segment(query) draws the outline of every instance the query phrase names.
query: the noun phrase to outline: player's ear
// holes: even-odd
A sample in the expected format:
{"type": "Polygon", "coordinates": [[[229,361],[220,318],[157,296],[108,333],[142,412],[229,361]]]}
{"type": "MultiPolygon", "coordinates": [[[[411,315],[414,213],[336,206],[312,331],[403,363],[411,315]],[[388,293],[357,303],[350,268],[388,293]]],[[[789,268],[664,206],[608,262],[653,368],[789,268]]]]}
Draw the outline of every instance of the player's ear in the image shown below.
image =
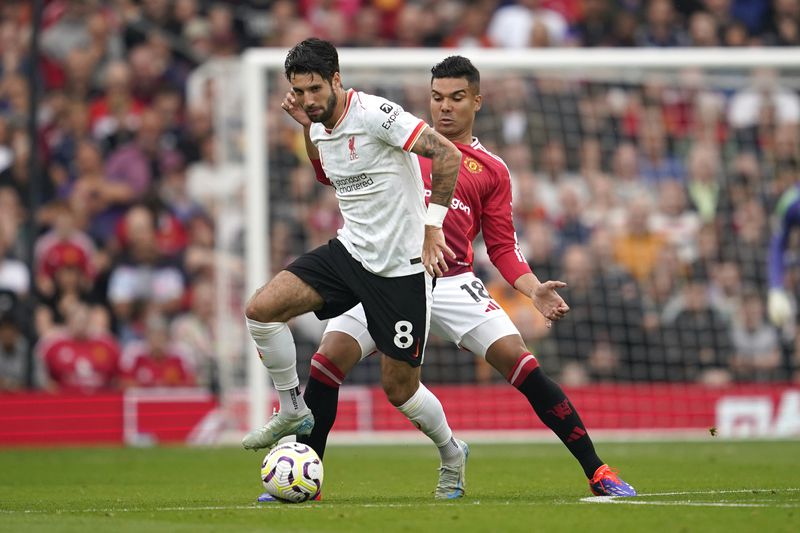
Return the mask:
{"type": "Polygon", "coordinates": [[[336,88],[342,87],[342,84],[341,75],[339,72],[335,72],[332,77],[331,82],[332,87],[335,89],[336,88]]]}
{"type": "Polygon", "coordinates": [[[475,96],[474,103],[474,111],[476,112],[480,110],[482,105],[482,95],[479,94],[475,96]]]}

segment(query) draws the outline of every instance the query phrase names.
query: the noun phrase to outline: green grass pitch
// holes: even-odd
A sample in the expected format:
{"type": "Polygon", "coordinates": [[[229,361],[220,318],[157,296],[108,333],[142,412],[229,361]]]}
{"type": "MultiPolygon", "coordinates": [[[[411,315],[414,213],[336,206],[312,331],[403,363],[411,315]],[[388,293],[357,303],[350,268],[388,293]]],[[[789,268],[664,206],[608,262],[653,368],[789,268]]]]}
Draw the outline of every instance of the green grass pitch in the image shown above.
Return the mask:
{"type": "Polygon", "coordinates": [[[668,531],[691,532],[721,531],[800,532],[800,441],[740,442],[709,439],[706,443],[598,443],[598,452],[643,494],[624,503],[597,503],[584,501],[591,494],[575,460],[559,444],[472,445],[467,474],[467,496],[460,501],[435,502],[432,497],[439,457],[430,446],[332,446],[325,461],[324,501],[294,505],[253,503],[260,490],[259,468],[262,455],[233,448],[167,448],[136,449],[110,448],[0,450],[0,531],[32,533],[63,531],[88,532],[164,531],[177,532],[227,531],[336,532],[439,532],[668,531]]]}

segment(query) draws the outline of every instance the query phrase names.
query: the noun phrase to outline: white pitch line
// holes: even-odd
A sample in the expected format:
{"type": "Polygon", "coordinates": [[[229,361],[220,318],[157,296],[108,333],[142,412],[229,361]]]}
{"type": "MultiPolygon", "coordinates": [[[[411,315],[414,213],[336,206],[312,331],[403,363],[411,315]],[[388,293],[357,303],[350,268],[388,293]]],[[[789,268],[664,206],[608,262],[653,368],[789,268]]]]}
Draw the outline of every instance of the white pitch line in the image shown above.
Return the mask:
{"type": "MultiPolygon", "coordinates": [[[[715,502],[698,502],[689,500],[675,501],[649,501],[638,499],[642,497],[748,493],[758,494],[772,492],[799,492],[800,488],[782,488],[780,489],[752,489],[667,492],[640,494],[634,498],[611,496],[592,496],[573,501],[528,502],[510,501],[489,501],[486,505],[536,506],[543,505],[577,505],[588,503],[669,506],[745,507],[793,508],[800,507],[800,502],[782,503],[770,503],[766,500],[737,503],[727,501],[715,502]]],[[[136,513],[248,510],[263,512],[268,509],[319,510],[335,508],[322,502],[303,505],[291,504],[261,504],[218,506],[177,506],[146,508],[126,508],[46,509],[0,509],[0,515],[29,514],[136,513]]],[[[447,502],[401,503],[390,503],[338,503],[336,508],[413,508],[441,506],[447,502]]],[[[461,503],[452,501],[452,505],[483,505],[480,499],[461,503]]]]}
{"type": "MultiPolygon", "coordinates": [[[[0,509],[0,514],[49,514],[94,513],[179,512],[212,511],[217,510],[253,510],[260,511],[278,508],[283,509],[306,510],[330,509],[334,507],[322,504],[314,503],[303,505],[284,503],[269,503],[263,504],[220,506],[184,506],[145,508],[97,508],[75,509],[23,509],[19,510],[7,509],[0,509]]],[[[345,507],[370,508],[413,508],[442,505],[442,502],[426,502],[424,503],[344,503],[336,504],[341,508],[345,507]]],[[[521,505],[542,505],[546,502],[520,502],[521,505]]],[[[472,505],[481,505],[480,501],[467,502],[472,505]]],[[[501,504],[511,504],[515,502],[497,502],[501,504]]]]}
{"type": "Polygon", "coordinates": [[[689,500],[662,501],[643,500],[639,497],[668,496],[687,496],[717,494],[751,493],[755,494],[786,492],[798,492],[800,488],[785,488],[781,489],[748,489],[728,490],[682,491],[640,494],[636,498],[616,496],[597,496],[581,498],[581,502],[590,503],[611,504],[669,506],[716,507],[765,508],[795,508],[800,507],[800,502],[782,503],[777,502],[771,503],[761,499],[756,502],[731,502],[727,501],[709,502],[700,502],[689,500]]]}
{"type": "Polygon", "coordinates": [[[97,508],[75,509],[24,509],[20,510],[4,509],[0,509],[0,514],[58,514],[81,513],[117,513],[142,512],[199,511],[228,510],[237,510],[260,509],[254,505],[240,505],[236,506],[206,506],[190,507],[186,506],[174,507],[142,508],[97,508]]]}

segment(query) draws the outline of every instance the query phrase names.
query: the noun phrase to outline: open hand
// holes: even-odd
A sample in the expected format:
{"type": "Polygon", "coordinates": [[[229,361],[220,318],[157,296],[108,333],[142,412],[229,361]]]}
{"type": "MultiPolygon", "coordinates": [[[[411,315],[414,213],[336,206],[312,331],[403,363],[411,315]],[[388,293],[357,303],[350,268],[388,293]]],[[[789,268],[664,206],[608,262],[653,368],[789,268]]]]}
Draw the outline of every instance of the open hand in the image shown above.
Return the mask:
{"type": "Polygon", "coordinates": [[[547,326],[550,327],[552,321],[557,321],[564,317],[569,311],[569,307],[563,299],[555,290],[567,286],[565,282],[550,280],[542,283],[532,292],[530,296],[536,308],[547,320],[547,326]]]}
{"type": "Polygon", "coordinates": [[[452,259],[456,258],[455,253],[447,246],[442,229],[432,226],[426,226],[423,245],[422,258],[423,265],[431,276],[440,277],[449,270],[445,258],[445,254],[452,259]]]}

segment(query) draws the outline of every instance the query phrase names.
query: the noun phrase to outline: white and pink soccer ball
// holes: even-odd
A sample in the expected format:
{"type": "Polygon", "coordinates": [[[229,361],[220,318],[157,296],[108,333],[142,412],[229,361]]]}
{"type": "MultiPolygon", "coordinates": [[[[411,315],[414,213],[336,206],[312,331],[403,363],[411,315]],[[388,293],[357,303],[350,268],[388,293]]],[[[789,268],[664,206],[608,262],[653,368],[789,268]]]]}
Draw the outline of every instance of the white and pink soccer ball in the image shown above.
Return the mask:
{"type": "Polygon", "coordinates": [[[301,503],[315,498],[320,492],[323,479],[323,466],[321,460],[313,449],[306,445],[295,442],[288,442],[277,446],[269,452],[262,463],[261,476],[263,484],[267,492],[278,500],[290,503],[301,503]]]}

